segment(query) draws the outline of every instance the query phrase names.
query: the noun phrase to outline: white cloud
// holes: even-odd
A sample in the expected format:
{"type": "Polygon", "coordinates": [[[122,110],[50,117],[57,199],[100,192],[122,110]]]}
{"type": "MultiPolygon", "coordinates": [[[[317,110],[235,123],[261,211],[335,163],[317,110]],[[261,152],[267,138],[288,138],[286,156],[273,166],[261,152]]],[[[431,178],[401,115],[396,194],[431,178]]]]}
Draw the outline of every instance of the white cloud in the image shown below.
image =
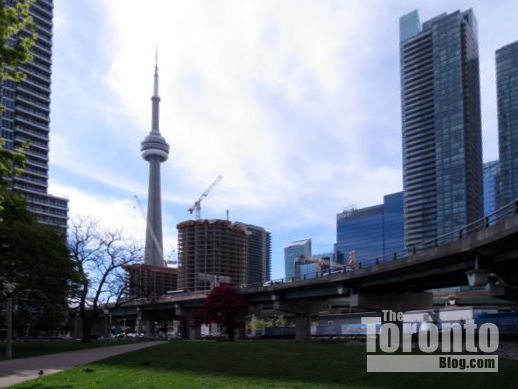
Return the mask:
{"type": "MultiPolygon", "coordinates": [[[[359,147],[367,115],[357,97],[366,95],[358,76],[363,66],[357,60],[367,54],[370,37],[364,23],[369,19],[369,8],[355,1],[339,5],[322,2],[256,2],[244,1],[208,2],[177,2],[154,0],[142,7],[141,3],[115,0],[104,3],[111,25],[112,66],[106,80],[142,128],[141,137],[147,131],[150,113],[147,96],[151,93],[151,76],[154,45],[159,44],[162,108],[162,131],[172,146],[172,163],[178,168],[190,191],[203,189],[219,172],[226,177],[218,189],[232,206],[261,210],[265,208],[297,206],[292,199],[307,191],[304,187],[309,176],[312,185],[322,185],[326,191],[338,190],[351,178],[357,178],[356,192],[362,191],[371,173],[359,147]],[[336,159],[329,164],[328,155],[318,148],[324,138],[332,139],[336,159]],[[361,175],[337,176],[338,170],[342,173],[363,171],[361,175]],[[341,170],[335,166],[349,166],[341,170]]],[[[314,207],[316,199],[308,199],[314,207]]]]}
{"type": "MultiPolygon", "coordinates": [[[[143,245],[143,239],[145,235],[145,222],[137,203],[134,199],[119,198],[87,192],[78,188],[61,184],[51,180],[49,192],[55,195],[65,197],[69,199],[69,218],[71,221],[84,219],[89,219],[98,222],[103,229],[117,231],[121,231],[124,236],[137,242],[143,245]]],[[[173,247],[176,248],[176,232],[166,224],[164,231],[164,250],[167,254],[173,247]]]]}
{"type": "Polygon", "coordinates": [[[97,9],[99,19],[85,23],[87,17],[72,11],[71,1],[57,2],[56,46],[57,84],[69,92],[57,96],[60,102],[75,101],[63,115],[63,105],[55,107],[51,162],[79,175],[116,188],[128,195],[127,200],[114,195],[106,201],[101,191],[84,192],[85,184],[77,182],[62,188],[64,195],[73,198],[74,209],[94,209],[96,213],[113,215],[108,218],[132,227],[132,194],[137,194],[144,200],[147,187],[146,165],[138,155],[139,143],[150,129],[150,101],[155,43],[159,44],[161,131],[171,145],[171,157],[162,167],[162,190],[165,206],[171,214],[164,213],[164,225],[171,225],[188,216],[185,210],[219,173],[225,177],[203,205],[203,216],[223,218],[225,209],[230,208],[231,217],[270,228],[277,245],[306,235],[318,236],[319,241],[331,244],[335,238],[335,214],[353,204],[359,207],[381,203],[383,195],[401,189],[401,135],[400,124],[398,16],[419,7],[422,22],[442,12],[473,7],[479,20],[483,120],[487,155],[494,157],[496,148],[496,120],[494,88],[494,50],[518,37],[518,26],[510,16],[516,8],[514,1],[501,1],[498,8],[490,2],[459,0],[438,0],[434,2],[357,0],[340,1],[164,0],[111,0],[80,3],[97,9]],[[80,23],[81,32],[74,34],[80,23]]]}

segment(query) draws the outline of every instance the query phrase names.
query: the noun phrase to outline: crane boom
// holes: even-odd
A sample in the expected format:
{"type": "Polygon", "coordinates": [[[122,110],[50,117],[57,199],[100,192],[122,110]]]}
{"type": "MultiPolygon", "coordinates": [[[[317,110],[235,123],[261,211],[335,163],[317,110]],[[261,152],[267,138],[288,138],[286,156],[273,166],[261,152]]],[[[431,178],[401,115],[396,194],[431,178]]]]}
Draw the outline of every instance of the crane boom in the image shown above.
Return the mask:
{"type": "Polygon", "coordinates": [[[223,177],[219,175],[200,196],[193,204],[188,210],[191,215],[195,210],[196,221],[197,219],[198,221],[201,217],[201,201],[208,196],[209,192],[210,193],[223,177]]]}

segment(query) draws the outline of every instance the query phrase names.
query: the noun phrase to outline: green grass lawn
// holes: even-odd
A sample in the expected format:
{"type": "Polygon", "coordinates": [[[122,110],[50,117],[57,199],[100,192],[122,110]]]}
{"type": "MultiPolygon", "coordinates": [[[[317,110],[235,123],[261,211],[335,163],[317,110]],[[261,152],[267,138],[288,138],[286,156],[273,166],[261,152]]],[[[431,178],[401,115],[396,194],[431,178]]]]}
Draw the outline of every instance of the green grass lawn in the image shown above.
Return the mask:
{"type": "Polygon", "coordinates": [[[366,389],[383,388],[441,389],[450,388],[468,388],[501,389],[518,387],[518,362],[500,359],[499,373],[366,373],[366,356],[364,347],[341,344],[302,344],[290,342],[245,342],[177,341],[130,353],[80,367],[72,368],[60,373],[18,385],[13,388],[154,388],[358,388],[366,389]]]}
{"type": "MultiPolygon", "coordinates": [[[[132,341],[124,340],[96,340],[89,343],[83,343],[79,341],[71,340],[40,340],[34,341],[18,341],[13,343],[13,358],[22,358],[68,351],[72,351],[90,348],[125,344],[132,343],[132,341]]],[[[5,360],[6,350],[6,343],[2,342],[0,345],[0,360],[5,360]]]]}

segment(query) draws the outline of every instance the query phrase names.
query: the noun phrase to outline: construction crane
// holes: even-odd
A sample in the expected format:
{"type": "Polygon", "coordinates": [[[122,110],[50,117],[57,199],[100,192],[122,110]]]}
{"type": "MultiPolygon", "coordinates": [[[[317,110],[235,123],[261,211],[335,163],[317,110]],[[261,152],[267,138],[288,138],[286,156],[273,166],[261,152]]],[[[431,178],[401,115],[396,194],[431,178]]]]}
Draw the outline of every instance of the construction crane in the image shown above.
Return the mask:
{"type": "Polygon", "coordinates": [[[220,174],[214,181],[200,196],[193,204],[188,210],[191,215],[195,210],[195,216],[196,220],[200,220],[201,216],[201,201],[208,196],[209,192],[210,193],[223,177],[220,174]]]}

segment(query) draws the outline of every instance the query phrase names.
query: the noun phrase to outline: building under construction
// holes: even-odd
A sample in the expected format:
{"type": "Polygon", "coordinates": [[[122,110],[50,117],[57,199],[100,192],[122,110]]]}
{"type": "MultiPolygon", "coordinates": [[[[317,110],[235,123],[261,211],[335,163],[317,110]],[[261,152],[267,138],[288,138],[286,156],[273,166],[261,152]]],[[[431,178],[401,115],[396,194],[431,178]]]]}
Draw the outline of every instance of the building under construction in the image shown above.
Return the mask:
{"type": "Polygon", "coordinates": [[[221,284],[240,285],[246,283],[248,232],[245,226],[225,220],[189,220],[178,224],[179,288],[188,291],[198,291],[209,290],[216,285],[221,284]]]}
{"type": "Polygon", "coordinates": [[[162,295],[169,291],[178,290],[178,269],[146,264],[135,264],[124,267],[128,275],[129,297],[133,298],[150,297],[154,297],[162,295]]]}

